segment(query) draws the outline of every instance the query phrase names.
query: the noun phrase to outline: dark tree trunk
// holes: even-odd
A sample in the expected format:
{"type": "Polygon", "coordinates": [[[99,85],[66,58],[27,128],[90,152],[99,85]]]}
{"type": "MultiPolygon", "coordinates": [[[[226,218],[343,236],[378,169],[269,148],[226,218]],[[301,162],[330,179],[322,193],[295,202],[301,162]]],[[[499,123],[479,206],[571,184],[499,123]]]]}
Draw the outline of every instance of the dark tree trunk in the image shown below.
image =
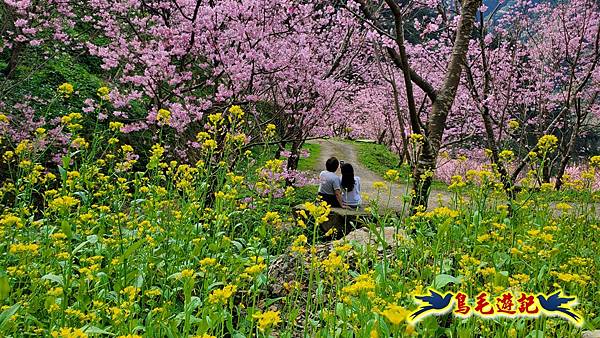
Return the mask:
{"type": "Polygon", "coordinates": [[[293,140],[292,145],[289,158],[288,157],[287,168],[289,170],[297,170],[300,156],[300,150],[302,145],[302,141],[293,140]]]}
{"type": "Polygon", "coordinates": [[[278,149],[276,151],[275,155],[275,159],[280,159],[281,157],[281,153],[285,150],[286,144],[286,142],[280,142],[278,145],[278,149]]]}
{"type": "Polygon", "coordinates": [[[24,44],[19,42],[15,42],[11,51],[10,57],[8,61],[7,66],[3,71],[3,75],[8,79],[12,79],[15,73],[15,71],[18,65],[20,56],[24,46],[24,44]]]}
{"type": "Polygon", "coordinates": [[[446,120],[454,101],[461,76],[462,70],[469,44],[470,36],[474,25],[475,13],[481,4],[481,0],[463,0],[462,14],[459,22],[458,29],[455,39],[451,57],[444,82],[434,102],[428,123],[427,128],[428,133],[425,137],[423,148],[421,153],[418,158],[413,173],[413,188],[415,194],[411,204],[413,212],[420,206],[427,207],[428,200],[433,174],[436,168],[436,163],[443,135],[446,125],[446,120]]]}
{"type": "Polygon", "coordinates": [[[562,158],[558,170],[556,178],[555,186],[555,190],[560,190],[564,182],[563,177],[567,166],[572,157],[574,151],[575,145],[580,128],[581,124],[580,102],[575,102],[576,112],[576,120],[570,137],[566,147],[562,152],[562,158]]]}

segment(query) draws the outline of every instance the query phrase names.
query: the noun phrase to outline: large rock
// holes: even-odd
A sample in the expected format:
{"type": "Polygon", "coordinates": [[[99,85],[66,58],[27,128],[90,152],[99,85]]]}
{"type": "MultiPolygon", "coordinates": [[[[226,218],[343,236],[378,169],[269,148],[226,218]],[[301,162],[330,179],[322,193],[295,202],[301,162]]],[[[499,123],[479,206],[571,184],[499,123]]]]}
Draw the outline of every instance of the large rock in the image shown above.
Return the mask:
{"type": "MultiPolygon", "coordinates": [[[[339,239],[353,230],[360,228],[368,221],[372,218],[372,215],[362,210],[358,210],[338,208],[331,208],[328,220],[319,226],[324,234],[331,234],[332,237],[339,239]],[[333,228],[333,233],[330,232],[333,228]]],[[[301,204],[294,207],[294,211],[305,210],[304,204],[301,204]]],[[[295,211],[294,215],[298,215],[295,211]]]]}
{"type": "Polygon", "coordinates": [[[351,232],[341,239],[345,241],[357,244],[363,246],[376,246],[380,252],[385,244],[386,247],[394,247],[400,244],[410,241],[408,237],[403,229],[397,229],[394,227],[385,227],[382,229],[377,227],[374,232],[366,228],[361,228],[351,232]]]}
{"type": "Polygon", "coordinates": [[[582,338],[600,338],[600,330],[596,330],[592,331],[583,331],[582,334],[582,338]]]}
{"type": "Polygon", "coordinates": [[[356,255],[361,251],[364,255],[365,249],[372,248],[375,252],[377,257],[374,261],[387,260],[394,256],[396,247],[401,246],[411,247],[412,243],[411,239],[407,236],[403,229],[399,229],[392,227],[377,228],[372,232],[368,228],[364,227],[353,231],[348,234],[341,239],[316,245],[311,253],[310,247],[302,254],[289,250],[278,256],[270,263],[269,268],[270,283],[269,288],[273,297],[279,297],[286,294],[284,289],[284,285],[294,282],[300,282],[304,285],[310,273],[311,262],[313,253],[315,261],[321,262],[328,257],[330,253],[334,252],[336,247],[349,243],[354,248],[345,254],[345,260],[349,265],[351,269],[359,270],[357,264],[362,264],[362,259],[357,259],[356,255]],[[360,246],[361,250],[355,250],[360,246]]]}

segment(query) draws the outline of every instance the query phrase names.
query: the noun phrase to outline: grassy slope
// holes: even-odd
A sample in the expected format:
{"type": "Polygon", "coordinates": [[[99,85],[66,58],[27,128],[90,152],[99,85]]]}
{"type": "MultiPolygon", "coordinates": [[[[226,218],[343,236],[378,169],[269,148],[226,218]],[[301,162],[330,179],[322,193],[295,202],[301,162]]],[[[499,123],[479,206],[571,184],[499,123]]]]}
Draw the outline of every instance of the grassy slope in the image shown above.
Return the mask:
{"type": "MultiPolygon", "coordinates": [[[[288,210],[289,207],[295,205],[308,201],[312,201],[316,198],[318,186],[316,185],[309,185],[297,188],[292,196],[286,196],[275,200],[272,209],[284,212],[288,210]]],[[[275,145],[264,148],[257,148],[253,149],[254,156],[257,160],[252,167],[248,169],[248,177],[250,181],[256,181],[256,170],[264,165],[266,161],[272,159],[276,149],[275,145]]],[[[307,149],[310,153],[309,157],[300,159],[298,169],[301,171],[310,171],[314,168],[315,164],[319,157],[321,148],[319,144],[308,143],[303,146],[303,149],[307,149]]]]}
{"type": "MultiPolygon", "coordinates": [[[[380,144],[360,142],[351,142],[356,146],[359,162],[366,167],[379,175],[383,177],[387,171],[391,169],[399,171],[403,181],[411,175],[411,168],[406,164],[400,164],[400,159],[398,155],[390,150],[387,146],[380,144]]],[[[433,187],[443,189],[447,186],[445,183],[440,181],[434,180],[433,187]]]]}
{"type": "Polygon", "coordinates": [[[301,158],[299,162],[298,169],[301,171],[305,171],[314,170],[316,162],[319,158],[321,150],[320,145],[315,143],[304,143],[303,149],[309,150],[309,157],[305,158],[301,158]]]}
{"type": "Polygon", "coordinates": [[[406,165],[401,165],[400,162],[399,156],[391,151],[387,146],[373,143],[353,142],[357,150],[358,159],[361,164],[381,176],[385,175],[386,171],[392,169],[400,171],[403,177],[406,177],[410,171],[406,165]]]}
{"type": "MultiPolygon", "coordinates": [[[[319,144],[311,143],[305,143],[302,149],[307,149],[309,152],[309,157],[300,159],[298,167],[299,171],[310,171],[314,169],[316,162],[320,156],[321,148],[319,144]]],[[[305,201],[309,201],[315,199],[317,195],[318,185],[308,185],[297,189],[294,197],[293,203],[301,203],[305,201]]]]}

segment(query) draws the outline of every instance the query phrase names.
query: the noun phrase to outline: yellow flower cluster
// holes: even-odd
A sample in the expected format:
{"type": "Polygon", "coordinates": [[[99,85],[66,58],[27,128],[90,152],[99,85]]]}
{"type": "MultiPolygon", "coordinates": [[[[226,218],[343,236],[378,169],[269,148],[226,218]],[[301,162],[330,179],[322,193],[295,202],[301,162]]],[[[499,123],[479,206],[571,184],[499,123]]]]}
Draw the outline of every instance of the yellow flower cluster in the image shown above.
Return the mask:
{"type": "Polygon", "coordinates": [[[462,176],[460,175],[455,175],[451,177],[451,182],[449,186],[448,185],[448,190],[452,191],[453,190],[459,189],[466,186],[466,184],[464,181],[462,176]]]}
{"type": "Polygon", "coordinates": [[[304,235],[299,235],[293,242],[291,248],[289,249],[293,252],[296,252],[300,254],[304,254],[307,250],[305,246],[307,243],[307,237],[304,235]]]}
{"type": "Polygon", "coordinates": [[[220,113],[216,113],[214,114],[210,114],[208,117],[209,120],[211,124],[216,125],[220,124],[223,120],[223,115],[220,113]]]}
{"type": "Polygon", "coordinates": [[[380,190],[381,189],[385,188],[386,186],[385,182],[378,181],[374,181],[372,185],[374,189],[380,190]]]}
{"type": "Polygon", "coordinates": [[[459,216],[459,212],[455,210],[453,210],[447,207],[438,207],[433,210],[424,214],[425,217],[434,218],[432,217],[449,218],[455,218],[459,216]]]}
{"type": "Polygon", "coordinates": [[[267,268],[266,264],[262,262],[264,261],[263,260],[261,256],[257,263],[245,268],[243,273],[242,273],[241,277],[247,278],[249,277],[253,277],[259,274],[267,268]]]}
{"type": "Polygon", "coordinates": [[[237,290],[237,286],[233,285],[228,285],[221,289],[213,290],[208,299],[210,303],[215,304],[226,304],[236,291],[237,290]]]}
{"type": "Polygon", "coordinates": [[[508,125],[509,129],[514,131],[515,130],[519,129],[520,125],[518,121],[513,119],[508,121],[508,125]]]}
{"type": "Polygon", "coordinates": [[[70,97],[74,91],[74,89],[73,85],[67,82],[60,85],[57,90],[59,94],[66,98],[70,97]]]}
{"type": "Polygon", "coordinates": [[[276,126],[273,124],[268,124],[266,127],[264,134],[265,134],[265,137],[270,138],[275,136],[276,132],[276,126]]]}
{"type": "Polygon", "coordinates": [[[281,217],[278,212],[274,211],[268,211],[262,219],[263,223],[277,227],[281,227],[282,221],[281,217]]]}
{"type": "Polygon", "coordinates": [[[120,132],[124,125],[123,123],[119,122],[114,122],[114,121],[109,123],[109,129],[115,132],[120,132]]]}
{"type": "Polygon", "coordinates": [[[508,163],[513,161],[514,159],[514,152],[510,150],[502,150],[498,155],[500,161],[508,163]]]}
{"type": "Polygon", "coordinates": [[[381,313],[390,323],[394,325],[398,325],[405,321],[410,313],[410,311],[398,305],[394,304],[389,304],[387,308],[381,313]]]}
{"type": "Polygon", "coordinates": [[[130,302],[134,300],[137,296],[140,291],[140,289],[136,287],[132,286],[128,286],[120,291],[121,294],[127,296],[127,297],[130,302]]]}
{"type": "Polygon", "coordinates": [[[109,98],[110,90],[108,87],[104,86],[99,88],[98,87],[97,93],[98,97],[103,100],[105,101],[109,101],[110,97],[109,98]]]}
{"type": "Polygon", "coordinates": [[[348,270],[349,266],[344,260],[344,258],[335,252],[331,252],[326,259],[322,260],[320,264],[326,274],[333,275],[339,272],[344,272],[348,270]]]}
{"type": "Polygon", "coordinates": [[[229,108],[229,112],[235,116],[235,117],[240,118],[244,116],[244,112],[240,106],[238,105],[234,105],[229,108]]]}
{"type": "Polygon", "coordinates": [[[5,227],[3,226],[9,227],[13,226],[14,227],[19,228],[23,227],[23,223],[21,219],[18,217],[11,214],[8,214],[3,216],[0,220],[0,226],[5,227]]]}
{"type": "Polygon", "coordinates": [[[368,274],[363,274],[356,277],[353,283],[349,285],[342,288],[342,292],[348,295],[352,296],[356,296],[363,292],[373,291],[375,288],[375,282],[372,276],[368,274]]]}
{"type": "Polygon", "coordinates": [[[82,117],[83,117],[81,113],[71,113],[61,117],[61,123],[66,124],[68,124],[76,122],[82,119],[82,117]]]}
{"type": "Polygon", "coordinates": [[[58,210],[65,210],[77,205],[80,201],[75,198],[70,196],[62,196],[54,198],[49,204],[49,208],[51,209],[58,210]]]}
{"type": "Polygon", "coordinates": [[[590,159],[590,166],[594,168],[600,168],[600,156],[592,156],[590,159]]]}
{"type": "Polygon", "coordinates": [[[421,134],[414,133],[410,135],[410,139],[411,143],[416,144],[422,144],[424,140],[424,136],[421,134]]]}
{"type": "Polygon", "coordinates": [[[558,138],[556,136],[552,135],[544,135],[539,139],[537,144],[537,148],[544,153],[555,150],[557,146],[558,142],[558,138]]]}
{"type": "Polygon", "coordinates": [[[54,338],[86,338],[89,336],[80,329],[72,328],[68,327],[64,327],[57,331],[52,331],[50,335],[54,338]]]}
{"type": "Polygon", "coordinates": [[[172,115],[170,111],[166,109],[159,109],[157,113],[156,118],[157,122],[164,124],[168,124],[171,118],[171,114],[172,115]]]}
{"type": "Polygon", "coordinates": [[[217,142],[213,139],[208,139],[203,142],[202,147],[207,150],[213,150],[217,148],[217,142]]]}
{"type": "Polygon", "coordinates": [[[264,168],[274,173],[279,173],[283,172],[283,160],[277,159],[267,160],[264,166],[264,168]]]}
{"type": "Polygon", "coordinates": [[[585,286],[592,280],[590,276],[582,274],[570,273],[564,273],[553,271],[551,271],[550,274],[556,277],[561,281],[568,282],[566,283],[574,282],[582,286],[585,286]]]}
{"type": "Polygon", "coordinates": [[[183,279],[193,279],[195,275],[195,271],[192,269],[185,269],[180,272],[180,278],[183,279]]]}
{"type": "Polygon", "coordinates": [[[199,261],[199,264],[204,267],[216,265],[217,264],[217,260],[214,258],[208,257],[199,261]]]}
{"type": "MultiPolygon", "coordinates": [[[[330,213],[331,209],[328,203],[322,201],[319,205],[309,202],[305,202],[303,205],[304,209],[298,211],[298,214],[305,219],[309,218],[305,211],[307,211],[314,220],[315,220],[316,224],[321,224],[327,221],[330,213]]],[[[301,220],[298,220],[298,225],[305,228],[305,223],[301,220]]]]}
{"type": "Polygon", "coordinates": [[[390,170],[387,170],[384,176],[385,179],[393,182],[397,181],[400,179],[400,175],[398,171],[393,169],[388,169],[390,170]]]}
{"type": "Polygon", "coordinates": [[[9,251],[9,252],[13,254],[24,253],[30,253],[34,255],[38,253],[39,245],[34,243],[25,244],[23,243],[17,243],[15,244],[11,244],[9,251]]]}
{"type": "Polygon", "coordinates": [[[258,321],[258,327],[261,332],[265,332],[266,330],[276,326],[281,322],[280,314],[279,311],[267,311],[265,312],[260,312],[254,313],[252,317],[258,321]]]}

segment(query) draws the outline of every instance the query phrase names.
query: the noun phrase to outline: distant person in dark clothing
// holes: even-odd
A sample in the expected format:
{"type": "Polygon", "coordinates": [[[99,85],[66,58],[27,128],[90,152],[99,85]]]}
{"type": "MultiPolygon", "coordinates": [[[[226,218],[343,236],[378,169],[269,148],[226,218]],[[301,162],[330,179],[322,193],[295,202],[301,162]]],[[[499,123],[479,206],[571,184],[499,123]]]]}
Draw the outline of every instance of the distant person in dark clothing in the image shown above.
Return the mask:
{"type": "Polygon", "coordinates": [[[338,168],[340,163],[336,157],[330,157],[326,162],[326,170],[321,172],[319,176],[320,182],[318,193],[322,200],[328,203],[332,207],[343,207],[340,182],[340,178],[335,174],[338,168]]]}

